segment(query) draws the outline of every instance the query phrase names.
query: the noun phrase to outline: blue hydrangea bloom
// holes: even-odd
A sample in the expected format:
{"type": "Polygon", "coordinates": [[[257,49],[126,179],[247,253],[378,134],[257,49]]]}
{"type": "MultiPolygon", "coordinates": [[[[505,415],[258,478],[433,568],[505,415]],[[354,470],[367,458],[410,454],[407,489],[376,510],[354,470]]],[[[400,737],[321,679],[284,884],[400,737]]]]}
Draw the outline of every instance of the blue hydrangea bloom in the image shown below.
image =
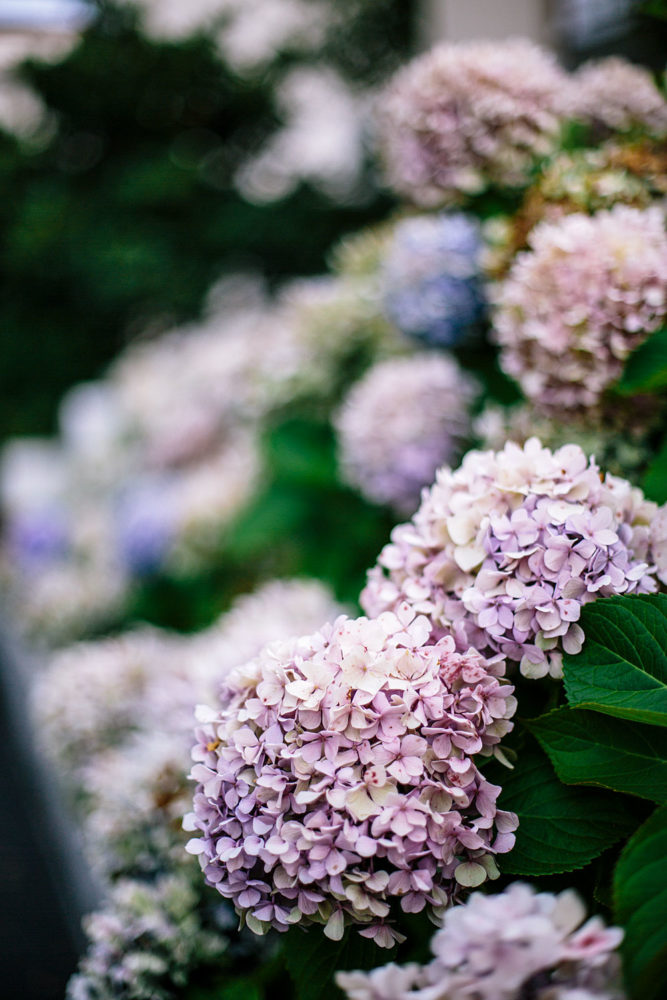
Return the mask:
{"type": "Polygon", "coordinates": [[[398,223],[383,265],[383,308],[388,318],[404,333],[434,346],[453,347],[461,341],[469,327],[482,319],[485,311],[485,301],[479,267],[481,238],[478,222],[463,213],[442,213],[435,215],[411,217],[398,223]]]}
{"type": "Polygon", "coordinates": [[[116,541],[121,562],[130,573],[139,576],[151,575],[161,568],[166,558],[174,536],[174,531],[169,514],[168,493],[167,484],[151,483],[140,484],[122,494],[116,506],[116,541]]]}

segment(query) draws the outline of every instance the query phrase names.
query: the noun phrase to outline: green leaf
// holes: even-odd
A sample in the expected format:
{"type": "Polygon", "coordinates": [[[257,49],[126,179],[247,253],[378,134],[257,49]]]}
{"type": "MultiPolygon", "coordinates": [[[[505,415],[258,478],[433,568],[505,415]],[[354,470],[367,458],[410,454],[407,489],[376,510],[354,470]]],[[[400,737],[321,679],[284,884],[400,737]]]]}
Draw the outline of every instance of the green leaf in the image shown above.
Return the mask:
{"type": "Polygon", "coordinates": [[[654,333],[645,341],[629,356],[622,375],[616,386],[616,391],[623,395],[632,395],[637,393],[655,392],[667,387],[667,326],[654,333]]]}
{"type": "Polygon", "coordinates": [[[220,991],[216,993],[216,1000],[261,1000],[262,995],[259,986],[246,978],[232,981],[224,985],[220,991]]]}
{"type": "Polygon", "coordinates": [[[602,599],[583,607],[580,623],[586,636],[582,651],[577,655],[566,654],[564,658],[565,687],[570,704],[574,707],[590,708],[602,713],[652,725],[667,726],[667,595],[635,595],[602,599]]]}
{"type": "Polygon", "coordinates": [[[395,950],[380,950],[374,942],[360,936],[357,930],[348,929],[339,942],[330,941],[319,928],[312,928],[306,933],[294,927],[286,934],[285,955],[287,967],[296,987],[298,1000],[321,1000],[325,997],[330,997],[333,989],[336,995],[340,995],[332,986],[335,971],[360,969],[367,970],[391,960],[395,950]]]}
{"type": "Polygon", "coordinates": [[[667,910],[667,806],[662,806],[643,824],[623,850],[615,871],[614,880],[615,918],[625,929],[623,948],[625,976],[631,997],[643,1000],[656,1000],[667,995],[667,922],[664,917],[667,910]]]}
{"type": "Polygon", "coordinates": [[[645,494],[648,498],[661,504],[667,502],[667,439],[660,450],[647,469],[642,486],[645,494]]]}
{"type": "Polygon", "coordinates": [[[507,855],[499,855],[498,862],[503,873],[534,876],[555,874],[582,868],[616,842],[631,832],[636,824],[626,807],[625,801],[606,792],[563,785],[557,778],[549,761],[536,746],[530,745],[521,751],[516,767],[502,778],[503,788],[499,802],[501,808],[517,813],[519,821],[515,848],[507,855]]]}
{"type": "Polygon", "coordinates": [[[667,802],[667,730],[618,720],[585,710],[561,708],[527,724],[529,729],[537,738],[553,765],[560,780],[566,783],[598,786],[648,799],[660,803],[667,802]]]}

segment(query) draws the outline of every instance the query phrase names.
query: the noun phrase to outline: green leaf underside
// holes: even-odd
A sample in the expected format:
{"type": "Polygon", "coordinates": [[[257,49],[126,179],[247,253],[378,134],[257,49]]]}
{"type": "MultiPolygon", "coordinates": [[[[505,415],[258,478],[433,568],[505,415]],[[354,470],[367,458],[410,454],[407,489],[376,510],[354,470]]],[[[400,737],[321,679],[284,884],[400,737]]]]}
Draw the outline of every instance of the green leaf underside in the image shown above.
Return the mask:
{"type": "Polygon", "coordinates": [[[560,780],[566,783],[598,786],[648,799],[660,803],[667,802],[667,731],[657,727],[637,724],[584,710],[563,708],[554,711],[528,724],[528,728],[537,738],[553,765],[560,780]]]}
{"type": "Polygon", "coordinates": [[[606,714],[650,725],[667,726],[667,594],[604,598],[582,608],[581,624],[586,637],[582,651],[577,655],[566,654],[564,658],[565,689],[572,707],[591,708],[606,714]]]}
{"type": "Polygon", "coordinates": [[[325,997],[341,996],[339,990],[332,985],[335,972],[358,969],[367,970],[391,960],[396,950],[379,949],[373,941],[363,937],[354,929],[348,929],[341,941],[335,942],[328,939],[320,928],[311,928],[307,934],[294,927],[286,934],[285,955],[287,968],[294,982],[299,1000],[321,1000],[325,997]]]}
{"type": "Polygon", "coordinates": [[[667,806],[661,806],[640,828],[622,852],[614,874],[615,919],[626,929],[623,949],[625,974],[631,997],[643,1000],[656,1000],[667,995],[667,853],[667,806]]]}
{"type": "Polygon", "coordinates": [[[519,817],[516,845],[510,853],[497,857],[502,873],[535,876],[562,873],[584,867],[620,839],[628,835],[636,825],[627,809],[625,801],[602,790],[579,788],[561,784],[547,758],[537,747],[521,751],[516,767],[503,778],[503,788],[499,801],[500,808],[515,812],[519,817]]]}
{"type": "Polygon", "coordinates": [[[618,392],[624,395],[639,393],[652,392],[667,387],[667,326],[655,332],[630,355],[626,363],[623,373],[616,387],[618,392]]]}

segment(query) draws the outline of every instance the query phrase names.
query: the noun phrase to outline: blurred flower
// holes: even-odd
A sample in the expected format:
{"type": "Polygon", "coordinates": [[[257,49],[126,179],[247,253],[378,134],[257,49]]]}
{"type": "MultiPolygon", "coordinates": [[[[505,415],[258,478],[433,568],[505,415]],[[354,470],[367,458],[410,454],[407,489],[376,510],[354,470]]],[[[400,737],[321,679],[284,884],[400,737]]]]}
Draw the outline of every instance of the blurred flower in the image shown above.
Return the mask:
{"type": "Polygon", "coordinates": [[[633,64],[619,56],[611,56],[600,60],[584,63],[574,74],[572,81],[573,115],[615,132],[629,132],[634,130],[658,137],[667,136],[667,101],[655,83],[654,77],[648,69],[633,64]]]}
{"type": "Polygon", "coordinates": [[[295,68],[287,73],[277,89],[276,98],[285,124],[275,132],[261,151],[242,166],[235,179],[236,185],[247,199],[260,203],[288,197],[301,182],[310,183],[336,200],[349,198],[360,187],[363,162],[363,135],[369,103],[368,95],[353,91],[336,71],[329,67],[320,65],[295,68]]]}
{"type": "Polygon", "coordinates": [[[406,219],[397,223],[383,263],[381,280],[384,296],[383,304],[386,314],[398,328],[408,335],[422,339],[431,344],[449,347],[458,343],[470,327],[483,317],[485,306],[479,268],[481,248],[481,239],[477,221],[461,212],[433,216],[419,216],[406,219]]]}
{"type": "Polygon", "coordinates": [[[560,152],[544,165],[535,181],[527,191],[518,212],[511,216],[493,216],[483,224],[485,247],[482,256],[483,269],[494,278],[505,275],[518,251],[526,248],[528,236],[535,225],[544,221],[556,221],[565,215],[580,212],[592,214],[620,203],[644,209],[667,193],[667,146],[645,139],[639,142],[621,144],[616,140],[605,143],[594,149],[588,148],[560,152]]]}
{"type": "Polygon", "coordinates": [[[165,566],[175,535],[175,513],[168,488],[170,479],[156,476],[143,478],[132,482],[122,489],[115,505],[115,527],[119,558],[131,574],[139,577],[152,574],[165,566]]]}
{"type": "Polygon", "coordinates": [[[410,357],[386,360],[375,365],[349,391],[334,421],[338,436],[341,469],[345,480],[373,502],[387,504],[404,513],[409,513],[416,508],[422,488],[431,483],[438,467],[455,459],[470,429],[470,407],[477,390],[475,381],[460,369],[454,360],[439,354],[422,353],[410,357]]]}
{"type": "Polygon", "coordinates": [[[303,380],[303,388],[325,393],[336,387],[336,375],[341,369],[345,372],[345,362],[360,356],[366,360],[391,356],[405,351],[407,345],[396,329],[382,316],[377,275],[359,276],[343,274],[296,280],[285,286],[281,294],[280,307],[285,324],[293,330],[295,341],[300,345],[304,356],[311,355],[311,365],[302,364],[309,374],[308,380],[303,380]]]}
{"type": "Polygon", "coordinates": [[[102,876],[163,871],[167,861],[182,858],[183,838],[180,820],[192,796],[186,782],[195,704],[215,698],[225,674],[255,655],[266,642],[311,630],[341,611],[326,586],[311,580],[275,580],[240,598],[212,627],[188,637],[145,627],[115,638],[77,644],[56,654],[44,674],[34,682],[31,711],[43,751],[54,761],[84,814],[83,827],[89,857],[102,876]]]}
{"type": "Polygon", "coordinates": [[[615,953],[624,933],[618,928],[605,926],[599,917],[593,917],[581,926],[586,914],[583,904],[571,889],[559,894],[537,893],[528,885],[513,883],[503,893],[487,896],[475,892],[464,905],[455,906],[445,913],[442,928],[435,933],[431,943],[434,958],[425,966],[411,965],[403,967],[389,965],[369,972],[338,972],[335,980],[350,1000],[441,1000],[519,1000],[527,996],[541,1000],[622,1000],[623,994],[620,981],[620,963],[615,953]]]}
{"type": "Polygon", "coordinates": [[[522,445],[533,436],[538,437],[547,448],[554,450],[570,443],[578,445],[589,456],[593,455],[600,466],[613,474],[627,478],[634,484],[640,482],[655,452],[655,433],[660,429],[667,408],[652,397],[645,400],[615,400],[599,414],[569,415],[565,421],[561,415],[548,416],[539,412],[530,403],[518,404],[506,409],[490,402],[473,421],[473,432],[482,450],[499,450],[510,440],[522,445]]]}
{"type": "MultiPolygon", "coordinates": [[[[62,29],[53,31],[17,30],[0,32],[0,128],[22,139],[29,139],[48,124],[48,111],[42,100],[20,77],[18,70],[21,63],[28,59],[34,59],[49,63],[65,58],[77,42],[77,33],[64,22],[64,11],[62,29]]],[[[79,27],[75,16],[71,27],[79,27]]],[[[81,27],[86,18],[81,20],[81,27]]]]}
{"type": "Polygon", "coordinates": [[[558,138],[562,113],[566,107],[567,78],[550,54],[526,40],[515,40],[441,45],[411,63],[397,74],[384,99],[380,128],[389,184],[417,204],[428,206],[462,201],[492,185],[517,188],[527,183],[535,160],[552,152],[558,138]]]}
{"type": "Polygon", "coordinates": [[[339,618],[311,636],[267,646],[256,658],[226,677],[219,709],[200,708],[192,778],[199,782],[186,828],[204,833],[187,847],[198,856],[208,882],[233,903],[251,931],[262,934],[272,927],[285,932],[292,923],[324,924],[326,936],[339,940],[347,923],[364,924],[361,933],[388,947],[397,936],[385,920],[395,899],[405,912],[440,911],[458,891],[457,886],[477,885],[498,873],[492,855],[511,849],[517,817],[495,809],[499,787],[488,784],[474,762],[475,753],[489,753],[510,728],[515,705],[511,687],[500,682],[504,667],[497,657],[487,662],[472,649],[460,655],[449,637],[426,647],[429,624],[406,608],[375,620],[339,618]]]}
{"type": "Polygon", "coordinates": [[[625,360],[634,348],[661,325],[667,314],[667,239],[662,212],[656,207],[643,210],[617,205],[592,217],[576,214],[538,225],[528,237],[530,250],[518,256],[506,280],[498,288],[496,296],[495,336],[501,347],[501,364],[505,371],[517,379],[527,397],[545,412],[595,407],[606,388],[621,374],[625,360]]]}
{"type": "Polygon", "coordinates": [[[473,645],[487,655],[497,652],[520,664],[521,672],[530,677],[561,676],[563,651],[577,653],[585,637],[578,621],[583,605],[605,595],[655,592],[657,585],[650,527],[659,509],[626,481],[608,474],[601,482],[599,467],[577,445],[568,445],[553,453],[531,437],[522,448],[510,441],[499,453],[470,451],[457,471],[442,468],[411,522],[394,528],[391,543],[384,548],[362,595],[362,608],[374,616],[407,602],[414,612],[428,616],[434,642],[451,628],[461,649],[473,645]]]}
{"type": "Polygon", "coordinates": [[[32,697],[35,725],[45,749],[72,781],[76,780],[81,768],[108,747],[118,744],[143,727],[156,723],[155,709],[151,710],[148,695],[152,682],[164,688],[182,660],[182,642],[169,634],[145,627],[115,638],[76,644],[55,654],[47,670],[36,680],[32,697]]]}
{"type": "Polygon", "coordinates": [[[67,1000],[111,1000],[120,996],[141,1000],[172,1000],[174,986],[184,987],[193,968],[208,964],[219,963],[228,945],[228,937],[223,927],[216,926],[214,915],[204,906],[188,874],[166,874],[152,884],[130,879],[121,880],[112,889],[105,908],[88,916],[83,925],[92,942],[76,973],[67,984],[67,1000]]]}

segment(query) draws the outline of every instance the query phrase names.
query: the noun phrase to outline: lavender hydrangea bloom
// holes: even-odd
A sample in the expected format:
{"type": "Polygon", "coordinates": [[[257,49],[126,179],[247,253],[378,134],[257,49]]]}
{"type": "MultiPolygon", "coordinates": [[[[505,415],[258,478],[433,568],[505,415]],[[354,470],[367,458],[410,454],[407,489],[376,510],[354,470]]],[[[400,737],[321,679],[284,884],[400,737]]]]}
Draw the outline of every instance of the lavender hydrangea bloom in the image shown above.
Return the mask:
{"type": "Polygon", "coordinates": [[[526,997],[544,1000],[622,1000],[623,994],[620,985],[620,964],[615,953],[624,933],[618,928],[605,926],[598,916],[582,924],[586,909],[571,889],[559,894],[537,893],[528,885],[516,882],[499,894],[490,896],[474,893],[465,904],[445,912],[443,925],[430,944],[435,958],[425,966],[411,965],[404,967],[389,965],[369,972],[339,972],[335,979],[349,1000],[488,1000],[521,1000],[526,997]]]}
{"type": "Polygon", "coordinates": [[[352,387],[335,419],[343,478],[373,502],[386,504],[405,514],[412,513],[417,506],[422,488],[431,482],[438,466],[452,462],[460,453],[461,444],[470,430],[470,406],[476,393],[476,383],[460,369],[454,360],[438,354],[422,353],[405,358],[391,359],[375,365],[352,387]]]}
{"type": "Polygon", "coordinates": [[[489,784],[475,764],[475,754],[489,754],[509,728],[516,703],[510,686],[499,681],[505,667],[498,656],[486,662],[474,649],[458,655],[450,636],[428,646],[429,623],[406,606],[375,620],[339,618],[311,636],[271,646],[226,679],[219,709],[200,708],[192,778],[198,782],[193,813],[185,818],[186,829],[202,831],[187,847],[198,856],[207,881],[232,902],[252,931],[287,930],[291,924],[323,924],[328,937],[339,940],[346,924],[356,924],[379,945],[390,947],[397,935],[388,922],[393,903],[407,912],[441,911],[463,886],[478,885],[497,874],[494,855],[512,849],[517,817],[495,808],[500,787],[489,784]]]}
{"type": "Polygon", "coordinates": [[[69,546],[69,531],[65,512],[57,506],[48,508],[27,509],[9,517],[5,530],[8,553],[14,564],[26,573],[38,571],[47,564],[61,560],[67,553],[69,546]]]}
{"type": "Polygon", "coordinates": [[[656,591],[658,581],[667,582],[666,554],[659,550],[657,507],[623,479],[607,475],[602,481],[598,466],[577,445],[567,445],[553,453],[533,437],[522,447],[510,442],[500,452],[468,452],[459,470],[441,469],[412,521],[394,528],[391,543],[384,548],[362,595],[362,608],[372,616],[408,603],[416,613],[429,616],[433,641],[452,629],[461,650],[473,645],[487,655],[497,652],[520,664],[521,672],[530,677],[561,676],[563,651],[576,654],[582,646],[583,631],[578,623],[582,606],[598,597],[656,591]]]}
{"type": "Polygon", "coordinates": [[[644,67],[634,65],[618,55],[599,60],[588,62],[581,66],[574,75],[571,91],[574,115],[615,132],[641,131],[659,138],[667,135],[667,100],[658,88],[650,71],[644,67]]]}
{"type": "Polygon", "coordinates": [[[562,114],[567,108],[568,79],[551,55],[527,40],[515,39],[502,42],[471,42],[464,44],[443,44],[414,60],[397,74],[385,98],[381,131],[389,182],[396,190],[418,204],[427,207],[459,202],[493,184],[510,188],[525,185],[535,159],[551,152],[556,145],[562,114]]]}
{"type": "Polygon", "coordinates": [[[478,222],[463,213],[444,214],[409,218],[398,223],[384,260],[381,278],[383,289],[383,305],[386,315],[402,332],[439,346],[452,346],[459,342],[469,327],[481,319],[486,306],[480,279],[479,261],[481,252],[481,238],[478,222]]]}
{"type": "Polygon", "coordinates": [[[497,295],[496,338],[501,346],[501,363],[505,371],[517,379],[527,397],[546,412],[594,407],[607,387],[620,376],[629,353],[664,322],[667,315],[667,238],[662,211],[656,207],[641,211],[621,204],[590,217],[579,213],[538,225],[529,236],[530,250],[518,256],[505,282],[500,285],[497,295]]]}

